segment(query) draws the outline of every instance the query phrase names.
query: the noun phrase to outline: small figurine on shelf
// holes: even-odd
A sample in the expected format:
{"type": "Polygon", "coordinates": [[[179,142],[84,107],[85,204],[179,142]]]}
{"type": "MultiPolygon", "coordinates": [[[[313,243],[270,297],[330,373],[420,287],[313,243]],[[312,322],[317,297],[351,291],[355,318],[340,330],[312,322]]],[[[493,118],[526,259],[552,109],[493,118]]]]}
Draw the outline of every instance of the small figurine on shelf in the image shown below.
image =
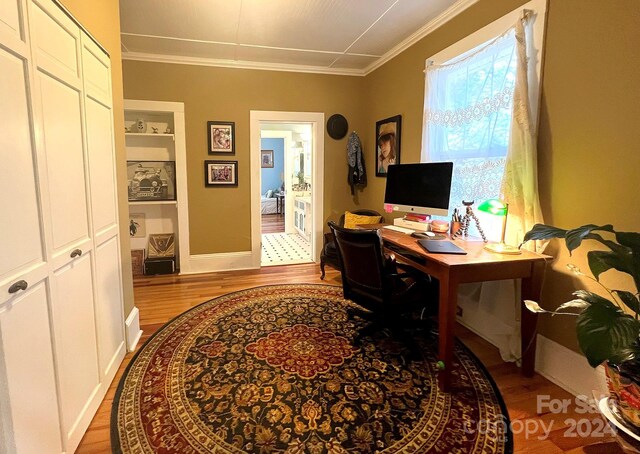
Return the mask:
{"type": "Polygon", "coordinates": [[[147,125],[144,119],[140,118],[136,120],[136,126],[135,124],[138,133],[146,133],[147,129],[147,125]]]}
{"type": "Polygon", "coordinates": [[[153,133],[154,134],[158,134],[158,128],[154,127],[152,127],[153,133]]]}
{"type": "Polygon", "coordinates": [[[168,127],[167,127],[164,132],[166,134],[171,134],[171,129],[168,127]]]}

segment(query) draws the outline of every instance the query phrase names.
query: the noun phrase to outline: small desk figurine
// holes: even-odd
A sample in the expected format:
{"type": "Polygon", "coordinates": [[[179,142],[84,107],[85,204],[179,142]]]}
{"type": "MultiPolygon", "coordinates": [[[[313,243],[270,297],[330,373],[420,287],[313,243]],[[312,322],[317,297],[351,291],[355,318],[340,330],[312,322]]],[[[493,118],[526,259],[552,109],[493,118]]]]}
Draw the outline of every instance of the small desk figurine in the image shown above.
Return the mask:
{"type": "Polygon", "coordinates": [[[488,241],[472,208],[474,201],[468,202],[463,200],[462,204],[466,207],[466,212],[464,216],[461,221],[461,225],[457,232],[453,233],[452,239],[456,239],[461,236],[467,239],[468,235],[468,231],[471,220],[475,222],[477,228],[482,238],[484,243],[487,243],[488,241]]]}
{"type": "Polygon", "coordinates": [[[152,127],[153,133],[154,134],[158,134],[158,128],[154,127],[152,127]]]}

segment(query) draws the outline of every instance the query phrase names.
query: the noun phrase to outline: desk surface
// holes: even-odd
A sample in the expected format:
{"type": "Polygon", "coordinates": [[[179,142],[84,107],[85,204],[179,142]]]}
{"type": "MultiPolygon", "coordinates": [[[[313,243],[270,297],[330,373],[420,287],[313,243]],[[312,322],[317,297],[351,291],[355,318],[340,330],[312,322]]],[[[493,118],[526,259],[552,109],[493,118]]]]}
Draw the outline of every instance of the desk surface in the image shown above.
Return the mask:
{"type": "Polygon", "coordinates": [[[450,267],[486,264],[524,262],[529,262],[532,260],[549,260],[551,257],[522,249],[522,254],[516,255],[499,254],[485,250],[484,247],[485,243],[480,239],[463,239],[449,240],[466,251],[466,255],[443,254],[429,253],[418,244],[418,239],[404,233],[382,228],[385,224],[367,225],[368,228],[380,228],[384,240],[442,265],[450,267]]]}

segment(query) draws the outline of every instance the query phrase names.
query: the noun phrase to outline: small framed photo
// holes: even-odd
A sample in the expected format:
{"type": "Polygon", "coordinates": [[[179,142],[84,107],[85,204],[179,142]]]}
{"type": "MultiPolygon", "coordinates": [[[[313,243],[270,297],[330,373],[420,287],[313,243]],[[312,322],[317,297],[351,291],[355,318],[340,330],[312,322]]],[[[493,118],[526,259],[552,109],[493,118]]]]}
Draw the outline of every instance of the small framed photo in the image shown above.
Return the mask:
{"type": "Polygon", "coordinates": [[[386,177],[389,165],[400,164],[401,130],[401,115],[399,115],[376,122],[376,176],[386,177]]]}
{"type": "Polygon", "coordinates": [[[140,276],[144,275],[144,269],[145,249],[132,249],[131,252],[132,272],[133,276],[140,276]]]}
{"type": "Polygon", "coordinates": [[[128,195],[128,201],[145,201],[176,200],[175,161],[127,161],[128,195]]]}
{"type": "Polygon", "coordinates": [[[130,237],[135,238],[145,238],[146,236],[145,213],[130,213],[129,218],[129,227],[130,237]]]}
{"type": "Polygon", "coordinates": [[[148,258],[173,257],[175,256],[175,239],[173,233],[165,233],[161,234],[149,234],[148,253],[148,258]]]}
{"type": "Polygon", "coordinates": [[[214,186],[238,186],[238,161],[214,161],[206,160],[204,165],[205,175],[205,186],[209,187],[214,186]]]}
{"type": "Polygon", "coordinates": [[[274,166],[274,154],[273,150],[261,150],[261,167],[264,168],[273,168],[274,166]]]}
{"type": "Polygon", "coordinates": [[[213,121],[207,122],[208,144],[208,154],[224,154],[231,155],[235,154],[235,122],[213,121]]]}

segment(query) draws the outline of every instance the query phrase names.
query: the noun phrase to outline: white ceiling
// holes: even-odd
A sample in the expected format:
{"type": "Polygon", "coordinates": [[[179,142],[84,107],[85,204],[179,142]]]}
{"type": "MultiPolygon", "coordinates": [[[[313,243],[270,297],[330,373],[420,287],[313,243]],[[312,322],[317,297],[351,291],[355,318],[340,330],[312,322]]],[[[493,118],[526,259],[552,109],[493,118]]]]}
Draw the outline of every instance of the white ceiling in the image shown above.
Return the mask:
{"type": "Polygon", "coordinates": [[[157,61],[166,61],[226,66],[361,75],[367,73],[477,0],[179,0],[120,0],[123,58],[157,61]]]}

